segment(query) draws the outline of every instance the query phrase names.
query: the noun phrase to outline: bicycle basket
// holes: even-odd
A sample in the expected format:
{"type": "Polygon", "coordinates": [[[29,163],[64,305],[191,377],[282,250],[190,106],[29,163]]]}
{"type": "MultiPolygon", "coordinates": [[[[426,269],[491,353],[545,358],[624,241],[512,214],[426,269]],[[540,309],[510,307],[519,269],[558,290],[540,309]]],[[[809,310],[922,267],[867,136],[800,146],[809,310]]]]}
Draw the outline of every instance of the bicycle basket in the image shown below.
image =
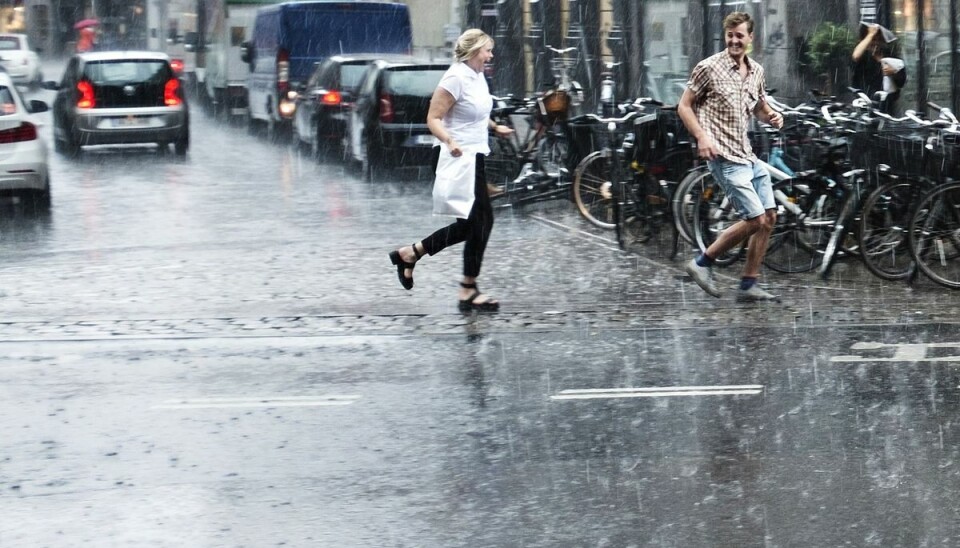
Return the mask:
{"type": "Polygon", "coordinates": [[[960,180],[960,136],[954,135],[943,135],[927,153],[926,170],[927,177],[939,181],[949,178],[956,180],[960,180]]]}
{"type": "Polygon", "coordinates": [[[553,125],[558,121],[567,119],[570,103],[570,96],[564,90],[549,90],[537,99],[538,106],[537,113],[539,120],[548,125],[553,125]]]}
{"type": "Polygon", "coordinates": [[[858,158],[858,167],[874,168],[879,164],[889,165],[893,173],[909,176],[918,176],[924,174],[924,161],[926,156],[925,141],[923,136],[912,132],[906,127],[898,130],[880,131],[869,134],[864,138],[856,138],[853,150],[859,152],[861,145],[866,149],[863,159],[858,158]]]}

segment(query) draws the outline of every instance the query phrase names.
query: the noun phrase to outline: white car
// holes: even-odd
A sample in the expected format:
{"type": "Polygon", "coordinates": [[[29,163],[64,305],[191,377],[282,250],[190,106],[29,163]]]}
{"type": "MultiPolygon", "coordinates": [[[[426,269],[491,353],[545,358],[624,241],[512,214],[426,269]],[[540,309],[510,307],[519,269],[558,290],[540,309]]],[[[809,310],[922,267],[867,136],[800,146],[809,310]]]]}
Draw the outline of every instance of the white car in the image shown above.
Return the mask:
{"type": "Polygon", "coordinates": [[[0,195],[15,195],[41,212],[49,208],[51,200],[47,146],[39,135],[39,129],[31,114],[48,111],[48,106],[45,102],[35,99],[25,103],[14,83],[8,74],[0,72],[0,195]]]}
{"type": "Polygon", "coordinates": [[[10,76],[14,82],[19,85],[39,86],[42,82],[42,71],[37,53],[29,48],[26,34],[0,34],[0,65],[10,76]]]}

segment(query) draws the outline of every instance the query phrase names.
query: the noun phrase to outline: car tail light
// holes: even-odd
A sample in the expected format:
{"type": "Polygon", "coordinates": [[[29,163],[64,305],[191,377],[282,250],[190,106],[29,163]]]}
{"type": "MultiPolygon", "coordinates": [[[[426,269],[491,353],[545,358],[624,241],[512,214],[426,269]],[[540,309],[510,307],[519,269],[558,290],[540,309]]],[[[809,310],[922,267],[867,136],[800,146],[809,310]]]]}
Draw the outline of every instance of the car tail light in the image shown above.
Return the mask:
{"type": "Polygon", "coordinates": [[[386,94],[382,94],[379,99],[380,107],[380,113],[379,117],[381,122],[390,123],[394,121],[394,112],[392,96],[386,94]]]}
{"type": "Polygon", "coordinates": [[[0,144],[7,144],[17,142],[31,141],[37,139],[37,129],[34,124],[27,122],[23,122],[20,126],[5,130],[0,131],[0,144]]]}
{"type": "Polygon", "coordinates": [[[76,87],[79,93],[76,104],[77,108],[94,108],[96,104],[93,86],[88,80],[81,80],[77,83],[76,87]]]}
{"type": "Polygon", "coordinates": [[[321,96],[321,102],[325,105],[335,106],[341,104],[342,98],[341,93],[337,91],[328,91],[321,96]]]}
{"type": "Polygon", "coordinates": [[[182,104],[182,98],[180,94],[180,84],[179,79],[173,78],[167,81],[164,87],[164,104],[167,106],[177,106],[182,104]]]}
{"type": "Polygon", "coordinates": [[[277,90],[280,96],[284,96],[289,89],[289,52],[284,49],[279,49],[277,55],[277,90]]]}
{"type": "Polygon", "coordinates": [[[175,59],[171,59],[170,64],[171,68],[176,75],[179,76],[183,73],[184,65],[184,60],[177,58],[173,58],[175,59]]]}

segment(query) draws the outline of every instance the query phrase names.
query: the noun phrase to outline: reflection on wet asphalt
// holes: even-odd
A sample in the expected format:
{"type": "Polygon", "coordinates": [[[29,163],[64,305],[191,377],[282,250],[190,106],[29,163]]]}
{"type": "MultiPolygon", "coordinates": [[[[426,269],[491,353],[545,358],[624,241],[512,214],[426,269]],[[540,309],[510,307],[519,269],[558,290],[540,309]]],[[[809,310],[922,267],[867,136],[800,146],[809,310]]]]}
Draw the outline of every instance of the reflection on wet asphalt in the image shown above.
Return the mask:
{"type": "Polygon", "coordinates": [[[417,267],[415,291],[401,290],[386,252],[425,236],[444,221],[430,216],[430,178],[412,171],[386,183],[366,184],[348,167],[316,164],[291,146],[268,144],[235,127],[218,127],[199,114],[193,117],[193,146],[186,161],[151,150],[97,149],[74,161],[52,155],[54,208],[48,216],[31,216],[16,204],[1,204],[3,319],[0,323],[0,435],[5,441],[0,458],[0,546],[82,545],[179,546],[810,546],[952,546],[960,544],[956,495],[960,338],[954,294],[921,281],[915,288],[874,280],[852,261],[839,265],[830,281],[765,273],[764,280],[785,296],[782,305],[738,305],[732,300],[737,268],[721,271],[726,297],[708,298],[682,275],[682,261],[651,249],[632,257],[616,250],[609,235],[589,228],[565,202],[499,212],[480,284],[504,303],[501,315],[464,316],[455,311],[459,250],[429,258],[417,267]]]}

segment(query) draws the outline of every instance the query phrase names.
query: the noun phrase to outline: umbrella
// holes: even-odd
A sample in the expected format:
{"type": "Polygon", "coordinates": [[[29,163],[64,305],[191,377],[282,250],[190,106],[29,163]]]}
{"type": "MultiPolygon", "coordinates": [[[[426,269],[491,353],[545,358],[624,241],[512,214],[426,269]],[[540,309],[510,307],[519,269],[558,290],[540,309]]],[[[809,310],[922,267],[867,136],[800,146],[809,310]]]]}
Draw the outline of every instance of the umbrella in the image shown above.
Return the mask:
{"type": "Polygon", "coordinates": [[[880,34],[886,44],[897,40],[896,36],[892,31],[881,25],[874,23],[868,23],[860,20],[860,35],[865,37],[868,27],[879,27],[880,34]]]}
{"type": "Polygon", "coordinates": [[[80,21],[74,24],[73,28],[78,29],[95,26],[99,25],[99,20],[91,18],[87,18],[80,21]]]}

